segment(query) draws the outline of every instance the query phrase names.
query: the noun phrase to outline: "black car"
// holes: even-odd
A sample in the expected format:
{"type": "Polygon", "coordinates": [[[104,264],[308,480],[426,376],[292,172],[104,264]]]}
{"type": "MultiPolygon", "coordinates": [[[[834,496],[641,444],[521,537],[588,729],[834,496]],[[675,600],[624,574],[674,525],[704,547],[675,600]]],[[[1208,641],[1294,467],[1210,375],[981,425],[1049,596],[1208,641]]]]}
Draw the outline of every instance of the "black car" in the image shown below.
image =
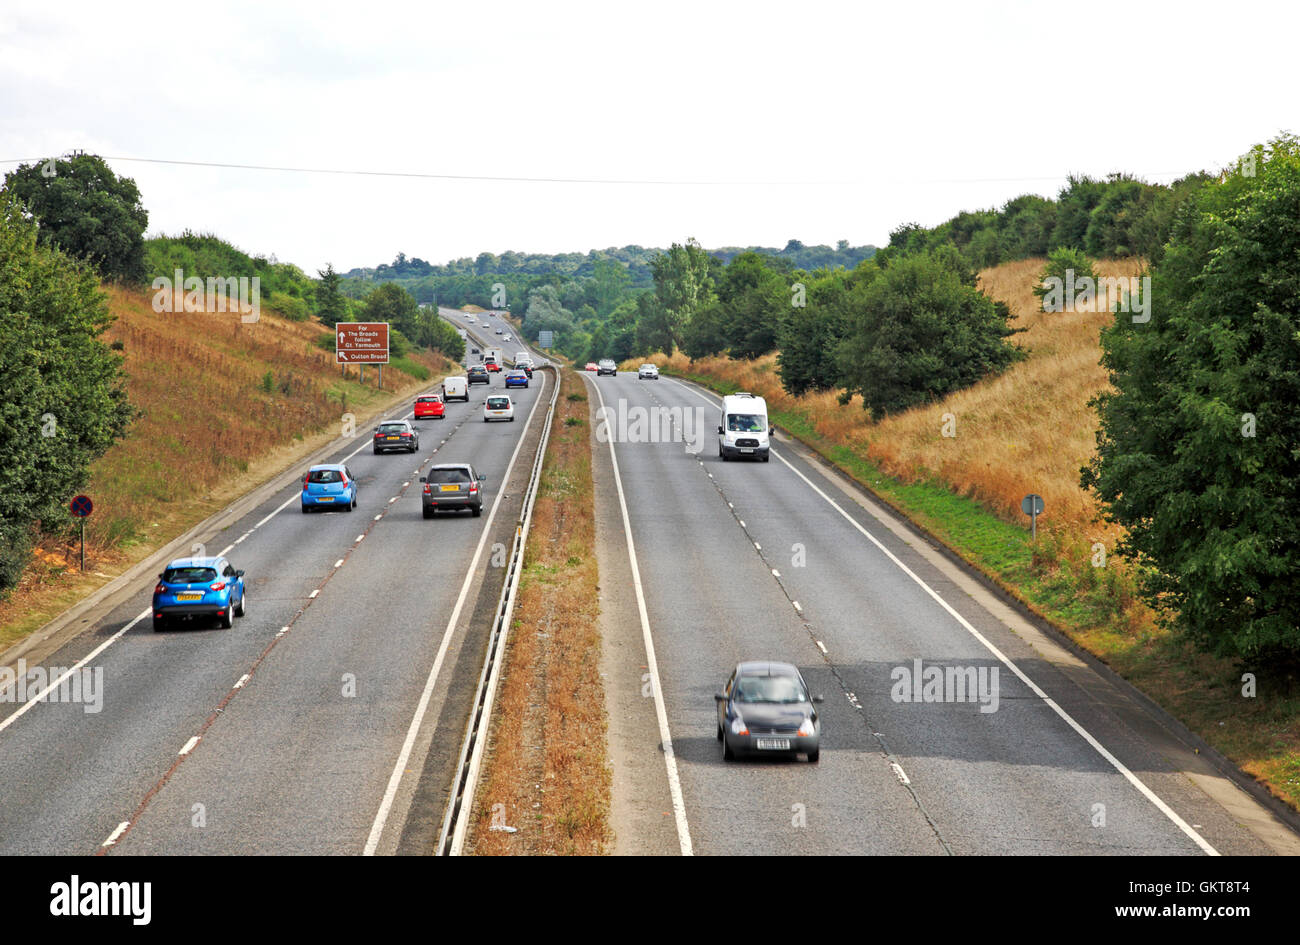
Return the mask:
{"type": "Polygon", "coordinates": [[[468,384],[472,385],[476,383],[491,384],[490,376],[486,368],[481,366],[472,366],[467,371],[468,384]]]}
{"type": "Polygon", "coordinates": [[[438,509],[469,509],[475,517],[481,516],[483,507],[483,484],[485,476],[477,475],[470,464],[440,464],[430,468],[428,475],[420,478],[422,486],[422,511],[424,519],[431,518],[438,509]]]}
{"type": "Polygon", "coordinates": [[[823,696],[812,696],[797,667],[787,663],[762,661],[740,663],[733,671],[723,691],[715,695],[717,710],[717,737],[723,747],[723,759],[729,761],[741,755],[785,755],[806,754],[809,762],[819,761],[820,723],[816,705],[823,702],[823,696]]]}

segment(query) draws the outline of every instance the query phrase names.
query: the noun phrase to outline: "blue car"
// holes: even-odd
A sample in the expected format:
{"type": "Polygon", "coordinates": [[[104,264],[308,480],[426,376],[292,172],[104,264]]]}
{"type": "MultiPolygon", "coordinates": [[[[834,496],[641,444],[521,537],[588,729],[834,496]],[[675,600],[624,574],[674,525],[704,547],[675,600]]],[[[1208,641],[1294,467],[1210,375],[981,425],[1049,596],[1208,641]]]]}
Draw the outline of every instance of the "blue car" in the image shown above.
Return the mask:
{"type": "Polygon", "coordinates": [[[506,388],[518,387],[525,388],[529,388],[529,379],[526,373],[522,370],[512,370],[505,375],[504,382],[506,388]]]}
{"type": "Polygon", "coordinates": [[[154,631],[163,630],[169,621],[214,617],[222,628],[229,629],[233,624],[233,617],[244,617],[246,612],[246,596],[243,570],[236,570],[225,557],[179,558],[170,562],[159,576],[159,582],[154,589],[152,609],[154,631]]]}
{"type": "Polygon", "coordinates": [[[323,464],[312,466],[302,482],[301,507],[304,514],[319,508],[341,508],[349,512],[355,508],[358,500],[356,478],[348,467],[342,464],[323,464]]]}

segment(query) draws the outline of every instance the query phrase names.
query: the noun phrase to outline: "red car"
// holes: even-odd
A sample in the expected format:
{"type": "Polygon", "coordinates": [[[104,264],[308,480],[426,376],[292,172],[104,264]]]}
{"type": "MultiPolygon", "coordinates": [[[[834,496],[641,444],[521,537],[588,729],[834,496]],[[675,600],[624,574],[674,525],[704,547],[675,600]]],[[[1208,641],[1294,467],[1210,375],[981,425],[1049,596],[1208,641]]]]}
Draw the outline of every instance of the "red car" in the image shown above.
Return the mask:
{"type": "Polygon", "coordinates": [[[485,364],[487,371],[494,373],[502,371],[501,366],[492,360],[488,360],[485,364]]]}
{"type": "Polygon", "coordinates": [[[593,362],[587,362],[587,363],[584,369],[586,371],[597,372],[598,368],[597,364],[593,362]]]}
{"type": "Polygon", "coordinates": [[[436,418],[441,419],[445,418],[445,406],[441,398],[437,395],[425,395],[417,398],[414,405],[414,419],[429,418],[436,418]]]}

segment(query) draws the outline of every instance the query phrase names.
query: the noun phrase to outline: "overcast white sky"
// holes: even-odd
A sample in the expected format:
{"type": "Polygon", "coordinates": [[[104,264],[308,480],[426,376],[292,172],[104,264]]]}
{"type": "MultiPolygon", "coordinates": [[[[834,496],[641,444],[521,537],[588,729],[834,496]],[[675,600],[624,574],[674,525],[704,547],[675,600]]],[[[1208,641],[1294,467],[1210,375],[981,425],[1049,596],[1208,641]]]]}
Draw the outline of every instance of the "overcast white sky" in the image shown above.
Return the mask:
{"type": "Polygon", "coordinates": [[[212,231],[250,252],[272,254],[312,272],[330,260],[340,269],[389,261],[400,251],[435,262],[491,251],[562,252],[629,244],[661,246],[693,236],[707,246],[836,242],[883,245],[902,222],[938,223],[958,211],[998,205],[1021,192],[1055,193],[1066,174],[1126,170],[1162,183],[1195,169],[1216,167],[1283,130],[1300,130],[1294,48],[1300,10],[1294,3],[932,3],[717,2],[571,3],[202,2],[61,2],[6,4],[0,19],[0,159],[30,159],[80,149],[114,157],[433,174],[711,183],[615,184],[460,181],[189,167],[111,160],[116,172],[135,178],[150,216],[150,232],[212,231]]]}

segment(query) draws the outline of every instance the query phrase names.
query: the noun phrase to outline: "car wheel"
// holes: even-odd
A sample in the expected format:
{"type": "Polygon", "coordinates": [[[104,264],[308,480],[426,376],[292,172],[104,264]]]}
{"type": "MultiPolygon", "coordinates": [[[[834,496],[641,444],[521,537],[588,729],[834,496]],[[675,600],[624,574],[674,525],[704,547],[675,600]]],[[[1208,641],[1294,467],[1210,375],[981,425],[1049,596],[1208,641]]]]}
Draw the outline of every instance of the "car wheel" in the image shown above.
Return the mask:
{"type": "Polygon", "coordinates": [[[716,737],[719,742],[723,741],[724,737],[724,731],[722,725],[719,723],[716,728],[716,737]]]}
{"type": "Polygon", "coordinates": [[[229,629],[233,627],[232,607],[228,605],[224,615],[218,618],[218,624],[223,629],[229,629]]]}
{"type": "Polygon", "coordinates": [[[769,462],[770,458],[769,453],[764,453],[762,456],[762,462],[769,462]]]}
{"type": "Polygon", "coordinates": [[[306,504],[302,504],[301,510],[304,515],[309,513],[310,509],[306,504]]]}
{"type": "Polygon", "coordinates": [[[735,760],[735,754],[730,745],[724,733],[722,739],[722,753],[724,761],[731,761],[735,760]]]}
{"type": "Polygon", "coordinates": [[[514,422],[514,416],[512,416],[509,418],[510,422],[514,422]]]}
{"type": "Polygon", "coordinates": [[[160,632],[164,630],[166,626],[166,622],[164,618],[154,617],[153,620],[153,630],[156,632],[160,632]]]}
{"type": "Polygon", "coordinates": [[[425,519],[429,519],[433,517],[433,510],[429,508],[422,508],[422,517],[425,519]]]}
{"type": "Polygon", "coordinates": [[[234,616],[242,618],[246,615],[246,591],[241,594],[240,602],[238,607],[234,612],[234,616]]]}
{"type": "Polygon", "coordinates": [[[379,455],[381,451],[377,448],[373,449],[373,455],[379,455]]]}
{"type": "Polygon", "coordinates": [[[819,757],[820,752],[818,747],[818,749],[808,753],[807,756],[809,763],[818,763],[819,757]]]}
{"type": "Polygon", "coordinates": [[[480,505],[472,508],[472,513],[474,517],[480,517],[482,514],[482,506],[480,505]]]}

